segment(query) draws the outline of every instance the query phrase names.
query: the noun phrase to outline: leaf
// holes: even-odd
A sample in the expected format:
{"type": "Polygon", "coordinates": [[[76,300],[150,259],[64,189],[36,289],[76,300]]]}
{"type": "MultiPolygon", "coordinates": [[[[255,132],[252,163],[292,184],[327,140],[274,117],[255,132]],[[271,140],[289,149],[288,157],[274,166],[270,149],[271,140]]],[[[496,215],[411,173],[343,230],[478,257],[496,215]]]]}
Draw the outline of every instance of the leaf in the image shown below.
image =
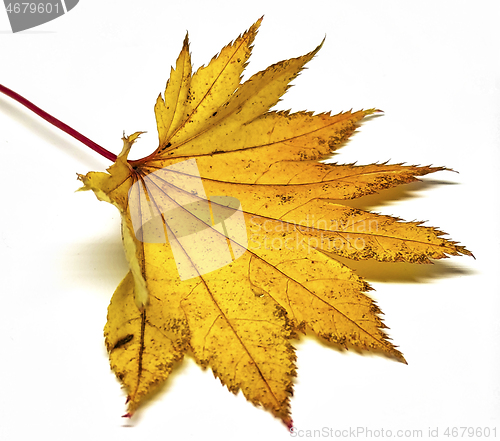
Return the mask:
{"type": "Polygon", "coordinates": [[[159,147],[146,158],[130,162],[126,157],[141,132],[123,138],[124,148],[107,173],[92,172],[80,177],[84,190],[92,189],[99,199],[114,204],[121,213],[123,241],[130,270],[112,297],[104,334],[112,368],[128,392],[128,416],[132,415],[148,395],[166,380],[174,365],[189,353],[202,368],[210,367],[216,377],[234,393],[241,390],[248,400],[267,409],[291,428],[290,406],[295,368],[295,354],[290,340],[308,332],[341,347],[375,351],[405,362],[403,355],[388,339],[379,308],[367,294],[371,286],[334,256],[394,262],[431,263],[431,259],[471,253],[433,228],[341,205],[342,200],[351,199],[417,180],[418,176],[446,169],[441,167],[380,164],[364,165],[319,163],[347,141],[362,119],[378,111],[374,109],[335,114],[323,113],[270,111],[321,45],[304,56],[277,63],[240,84],[261,19],[193,75],[187,36],[164,92],[156,101],[155,112],[159,137],[159,147]]]}

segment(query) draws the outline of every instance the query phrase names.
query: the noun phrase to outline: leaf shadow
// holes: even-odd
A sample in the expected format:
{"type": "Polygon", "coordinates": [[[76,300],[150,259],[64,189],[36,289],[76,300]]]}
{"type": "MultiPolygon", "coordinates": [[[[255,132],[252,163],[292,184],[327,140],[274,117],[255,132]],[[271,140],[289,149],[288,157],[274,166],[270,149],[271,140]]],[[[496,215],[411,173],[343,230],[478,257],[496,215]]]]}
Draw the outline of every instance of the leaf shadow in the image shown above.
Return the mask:
{"type": "MultiPolygon", "coordinates": [[[[434,260],[432,264],[415,264],[403,262],[380,262],[372,260],[363,260],[357,261],[335,255],[333,258],[344,264],[369,281],[378,282],[409,283],[428,282],[439,278],[472,275],[473,271],[460,265],[444,260],[434,260]]],[[[418,197],[418,193],[438,185],[458,185],[451,181],[432,179],[425,179],[387,189],[377,193],[350,200],[332,200],[333,202],[359,209],[376,212],[382,207],[387,207],[401,201],[418,197]]]]}
{"type": "Polygon", "coordinates": [[[397,202],[398,202],[419,197],[419,193],[439,185],[458,185],[458,183],[446,180],[442,180],[425,178],[407,184],[399,185],[395,187],[383,190],[377,193],[360,197],[356,199],[342,200],[332,200],[335,202],[351,207],[361,209],[367,211],[376,211],[382,207],[390,206],[397,202]]]}
{"type": "MultiPolygon", "coordinates": [[[[105,296],[110,301],[113,293],[120,282],[130,269],[125,256],[121,239],[118,234],[109,234],[104,241],[94,241],[82,244],[68,246],[67,251],[60,258],[59,267],[64,275],[60,282],[69,286],[78,280],[79,286],[90,291],[98,293],[101,297],[105,296]]],[[[139,424],[147,408],[151,405],[174,384],[180,376],[186,375],[184,368],[184,359],[173,364],[172,369],[166,380],[151,390],[143,399],[140,406],[132,417],[123,419],[122,427],[134,427],[139,424]]],[[[103,336],[102,343],[102,355],[105,359],[109,359],[109,354],[106,349],[103,336]]],[[[114,377],[118,386],[122,386],[118,379],[114,377]]],[[[188,351],[186,356],[193,360],[188,351]]],[[[124,406],[124,414],[126,411],[124,406]]]]}
{"type": "MultiPolygon", "coordinates": [[[[475,271],[471,269],[447,260],[433,260],[431,264],[418,264],[403,262],[380,262],[372,260],[357,261],[335,255],[330,257],[345,265],[369,282],[390,283],[428,283],[438,279],[473,275],[475,271]]],[[[425,179],[383,190],[381,192],[351,200],[332,200],[333,202],[367,211],[376,211],[382,207],[390,206],[397,202],[407,199],[417,198],[419,192],[429,189],[437,185],[458,185],[450,180],[425,179]]],[[[313,341],[326,348],[334,350],[339,353],[344,353],[348,351],[364,356],[374,357],[381,356],[399,363],[401,360],[381,350],[371,348],[364,350],[350,344],[346,346],[326,340],[307,330],[305,334],[300,334],[293,342],[294,346],[300,345],[307,341],[313,341]]]]}
{"type": "Polygon", "coordinates": [[[102,241],[76,244],[68,244],[67,249],[60,255],[58,265],[61,274],[60,281],[61,285],[70,287],[74,285],[75,280],[78,280],[80,288],[100,293],[110,300],[113,293],[119,283],[125,276],[129,270],[129,266],[125,256],[121,240],[113,235],[102,241]]]}
{"type": "Polygon", "coordinates": [[[394,283],[424,283],[439,279],[461,276],[466,276],[474,274],[473,270],[449,261],[435,261],[431,264],[417,264],[402,262],[355,261],[345,258],[337,256],[333,258],[347,266],[369,282],[394,283]]]}
{"type": "MultiPolygon", "coordinates": [[[[73,146],[71,141],[68,140],[69,135],[63,135],[58,129],[52,128],[49,124],[39,117],[28,111],[6,100],[0,99],[0,112],[7,114],[9,118],[15,121],[27,129],[26,131],[41,139],[50,145],[64,152],[65,155],[69,155],[82,164],[86,164],[89,169],[100,169],[104,168],[102,159],[92,152],[87,148],[81,148],[82,144],[75,142],[73,146]]],[[[110,165],[107,162],[105,166],[110,165]]]]}
{"type": "MultiPolygon", "coordinates": [[[[347,352],[351,352],[366,357],[383,357],[397,363],[406,364],[395,356],[378,349],[371,348],[364,350],[352,345],[348,344],[344,346],[334,342],[330,342],[318,336],[311,331],[307,331],[305,335],[303,334],[291,341],[294,347],[297,348],[308,341],[312,341],[326,349],[333,350],[340,354],[344,354],[347,352]]],[[[398,346],[393,346],[397,349],[398,349],[398,346]]]]}

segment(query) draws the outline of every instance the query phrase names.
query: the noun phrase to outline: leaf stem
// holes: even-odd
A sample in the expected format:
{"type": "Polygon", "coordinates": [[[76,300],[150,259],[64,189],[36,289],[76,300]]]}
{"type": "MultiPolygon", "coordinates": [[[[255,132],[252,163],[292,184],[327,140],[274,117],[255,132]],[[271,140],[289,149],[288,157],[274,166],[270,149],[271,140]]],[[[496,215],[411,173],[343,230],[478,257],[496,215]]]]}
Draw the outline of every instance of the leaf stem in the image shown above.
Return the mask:
{"type": "Polygon", "coordinates": [[[15,100],[29,109],[48,122],[76,139],[106,158],[114,162],[116,161],[117,157],[116,155],[102,147],[61,121],[38,107],[25,98],[8,88],[0,84],[0,92],[1,92],[15,100]]]}

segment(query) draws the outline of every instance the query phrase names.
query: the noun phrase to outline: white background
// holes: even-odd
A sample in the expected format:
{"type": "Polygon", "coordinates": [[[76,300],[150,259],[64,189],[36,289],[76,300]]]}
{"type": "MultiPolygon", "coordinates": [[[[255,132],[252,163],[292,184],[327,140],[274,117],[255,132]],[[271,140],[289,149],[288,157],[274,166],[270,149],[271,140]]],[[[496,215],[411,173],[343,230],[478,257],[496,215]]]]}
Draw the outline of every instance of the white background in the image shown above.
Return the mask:
{"type": "MultiPolygon", "coordinates": [[[[390,265],[351,265],[370,280],[391,336],[409,361],[407,366],[382,357],[334,351],[309,338],[298,344],[298,375],[292,405],[294,422],[298,430],[366,428],[373,430],[422,430],[425,438],[429,427],[443,432],[448,426],[493,427],[500,438],[500,291],[499,287],[500,33],[496,1],[251,1],[82,1],[67,15],[28,31],[12,35],[6,12],[0,9],[0,81],[114,153],[120,153],[122,132],[146,131],[131,157],[139,158],[156,148],[157,139],[153,108],[158,92],[162,92],[188,29],[195,68],[207,62],[226,44],[265,14],[248,71],[248,75],[280,60],[309,52],[327,35],[324,47],[277,107],[291,110],[337,111],[376,107],[386,114],[365,124],[334,160],[363,164],[382,161],[443,165],[460,172],[443,172],[424,178],[424,182],[358,201],[362,207],[439,227],[473,251],[476,258],[456,257],[430,266],[390,265]]],[[[221,440],[290,439],[286,429],[276,418],[226,391],[214,377],[187,359],[161,392],[131,420],[122,419],[125,396],[109,369],[102,333],[110,296],[127,271],[120,240],[118,211],[110,205],[98,202],[92,193],[77,193],[76,173],[105,169],[111,163],[4,96],[0,96],[1,272],[0,341],[0,440],[48,439],[55,440],[119,439],[124,440],[217,439],[221,440]]]]}

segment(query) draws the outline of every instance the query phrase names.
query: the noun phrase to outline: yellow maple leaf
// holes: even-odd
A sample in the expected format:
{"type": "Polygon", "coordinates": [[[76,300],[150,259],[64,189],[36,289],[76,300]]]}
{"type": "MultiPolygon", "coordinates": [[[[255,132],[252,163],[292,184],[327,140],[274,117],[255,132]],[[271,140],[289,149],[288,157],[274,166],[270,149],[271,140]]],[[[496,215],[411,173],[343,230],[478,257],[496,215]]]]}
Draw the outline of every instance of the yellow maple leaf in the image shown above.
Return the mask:
{"type": "Polygon", "coordinates": [[[249,401],[262,406],[291,427],[289,403],[295,374],[295,354],[290,339],[308,331],[340,346],[380,352],[404,362],[403,356],[387,338],[377,305],[365,293],[371,289],[363,279],[333,257],[426,263],[449,255],[472,254],[463,247],[442,237],[442,231],[341,205],[340,201],[374,193],[445,168],[382,164],[361,166],[319,163],[350,136],[364,117],[374,113],[375,109],[341,113],[337,115],[270,111],[308,61],[313,58],[322,45],[304,56],[277,63],[240,84],[261,19],[193,75],[187,36],[163,96],[158,97],[155,107],[159,138],[158,148],[146,158],[130,162],[126,157],[141,132],[123,138],[124,148],[107,173],[92,172],[80,177],[85,190],[92,189],[99,199],[114,204],[121,212],[123,240],[130,270],[112,297],[104,334],[112,368],[128,392],[128,415],[132,415],[147,395],[166,380],[174,365],[189,353],[202,368],[209,367],[231,392],[241,391],[249,401]]]}

